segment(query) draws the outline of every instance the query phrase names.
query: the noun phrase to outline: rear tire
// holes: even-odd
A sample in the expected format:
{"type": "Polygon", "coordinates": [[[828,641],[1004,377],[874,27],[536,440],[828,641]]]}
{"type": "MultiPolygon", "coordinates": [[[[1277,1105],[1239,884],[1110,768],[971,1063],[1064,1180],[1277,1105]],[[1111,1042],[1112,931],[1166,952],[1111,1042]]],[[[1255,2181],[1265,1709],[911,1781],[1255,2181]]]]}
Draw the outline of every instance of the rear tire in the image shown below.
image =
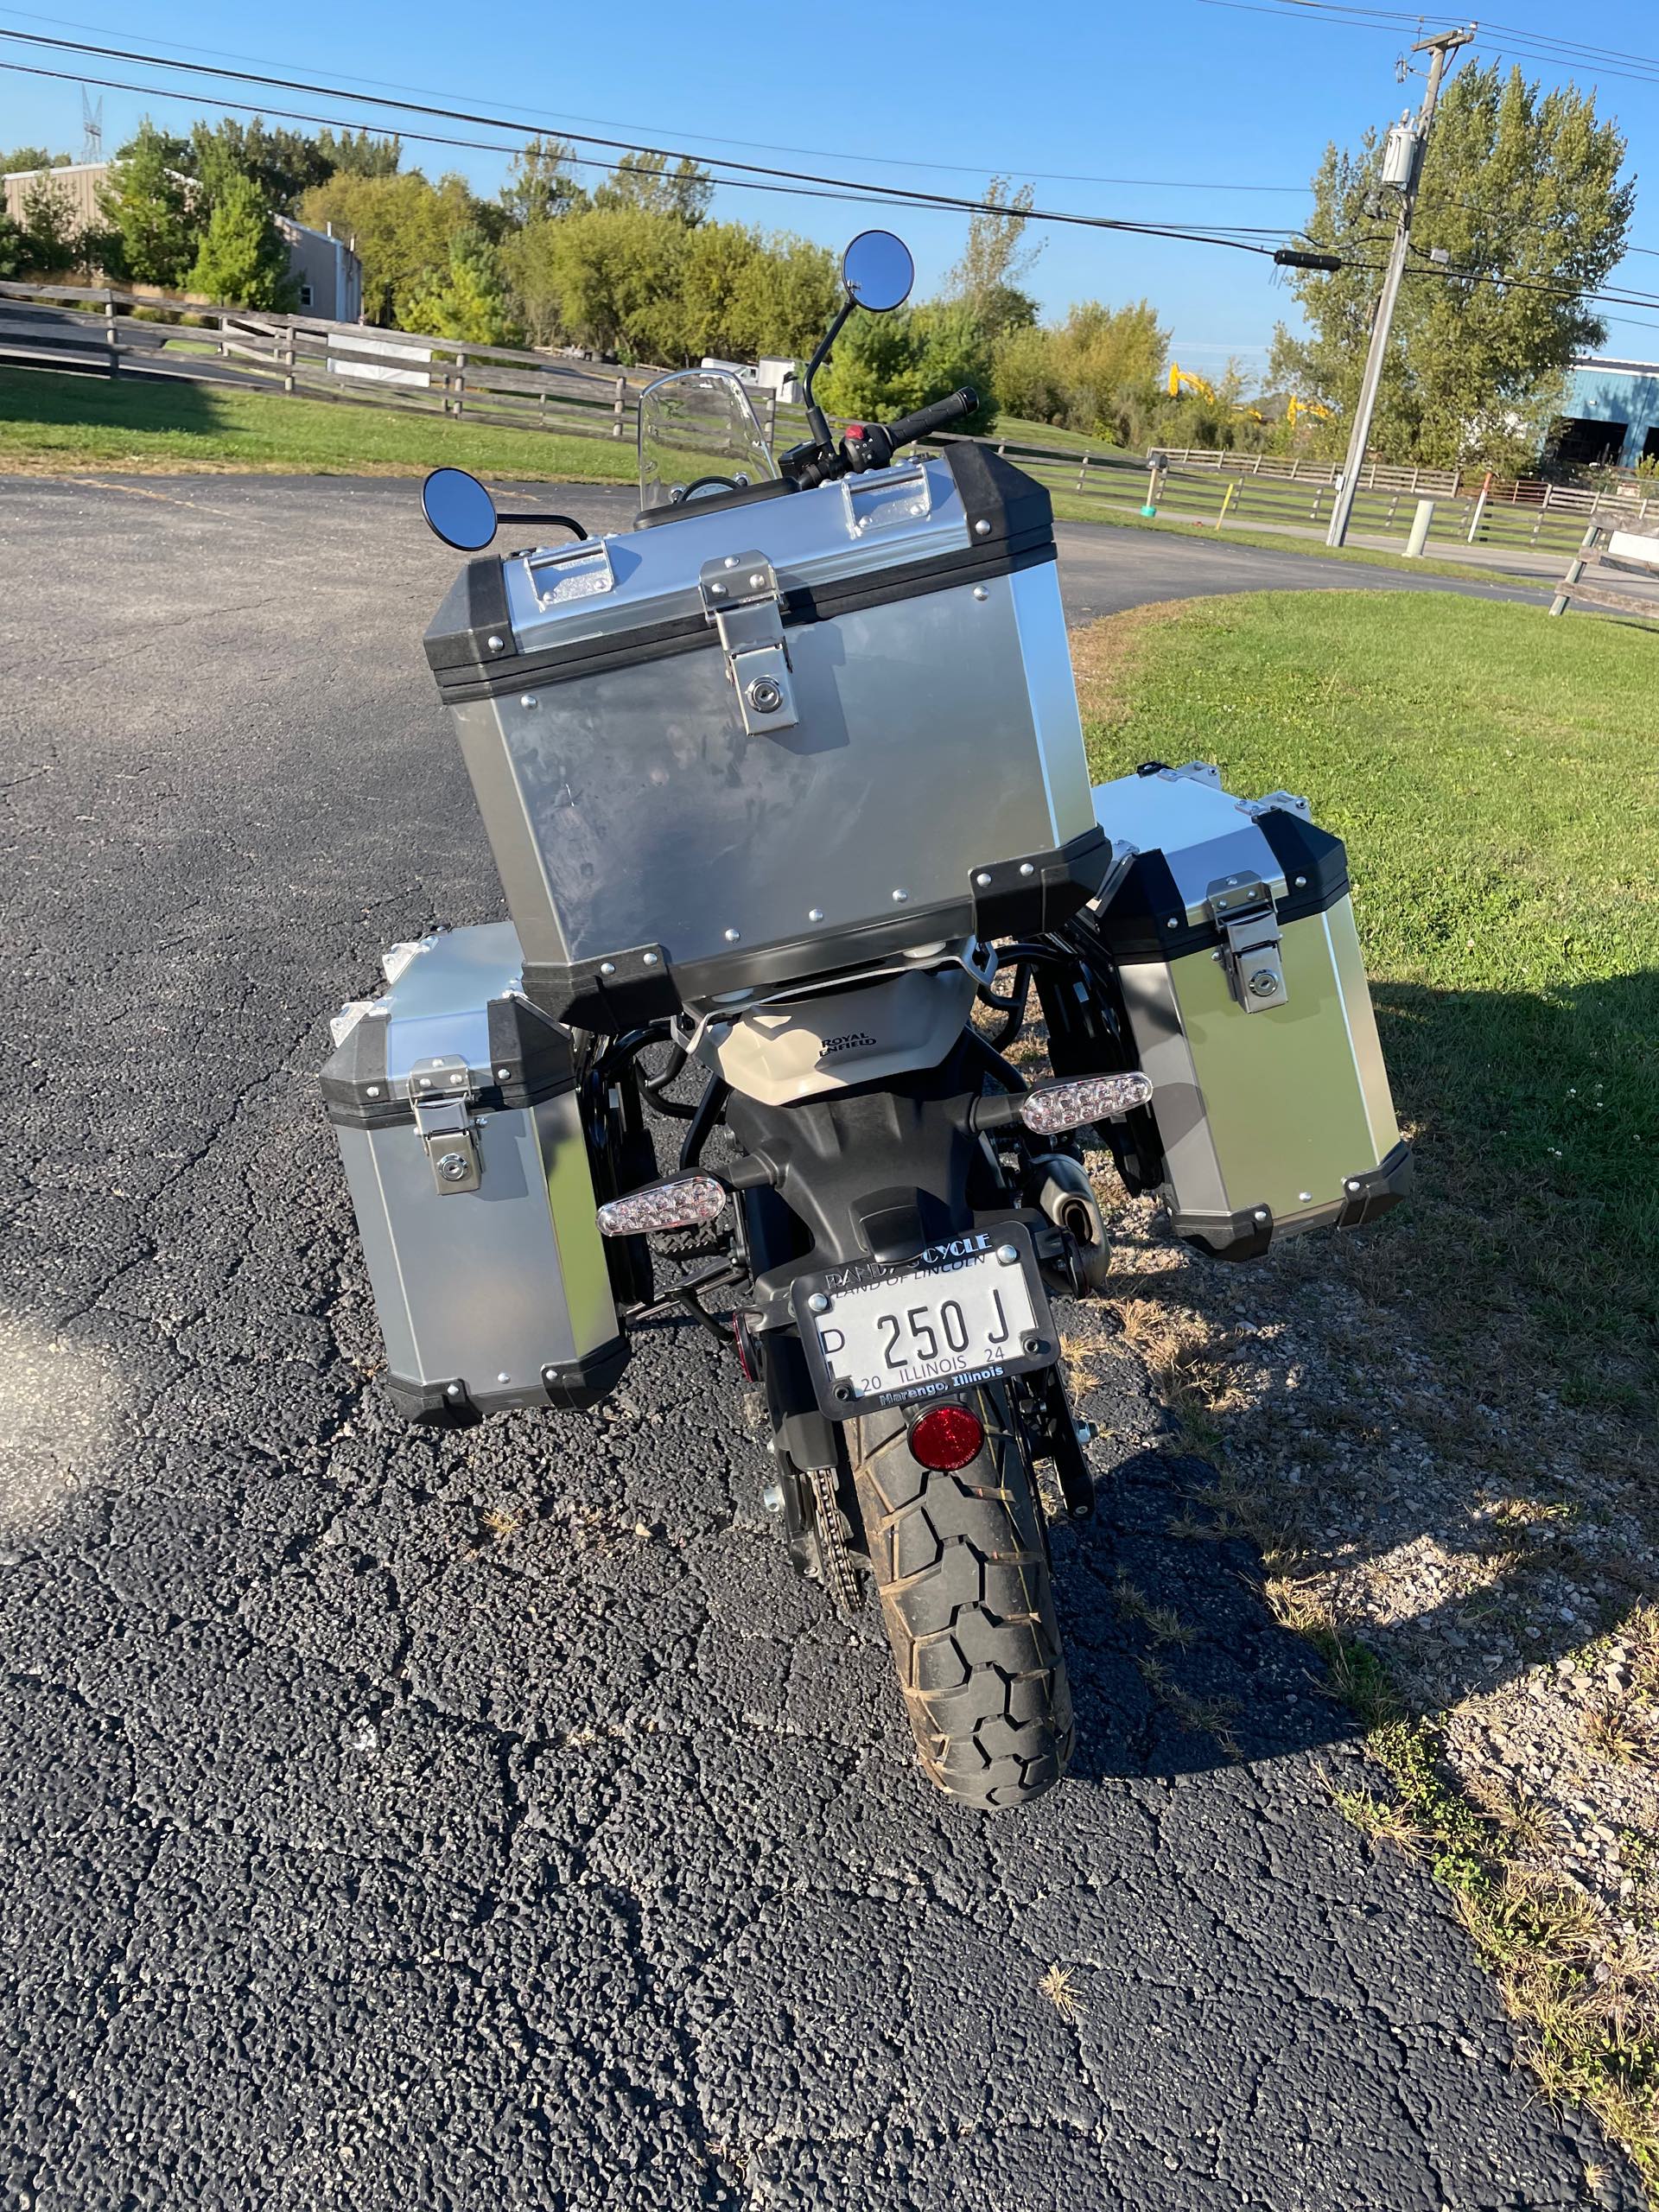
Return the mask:
{"type": "Polygon", "coordinates": [[[912,1456],[907,1441],[908,1415],[894,1409],[849,1422],[847,1438],[871,1564],[899,1682],[924,1768],[945,1795],[982,1809],[1006,1808],[1033,1800],[1061,1778],[1069,1760],[1074,1733],[1067,1679],[1052,1592],[1046,1533],[1027,1458],[1003,1390],[976,1392],[970,1402],[986,1427],[986,1445],[974,1461],[953,1473],[926,1469],[912,1456]]]}

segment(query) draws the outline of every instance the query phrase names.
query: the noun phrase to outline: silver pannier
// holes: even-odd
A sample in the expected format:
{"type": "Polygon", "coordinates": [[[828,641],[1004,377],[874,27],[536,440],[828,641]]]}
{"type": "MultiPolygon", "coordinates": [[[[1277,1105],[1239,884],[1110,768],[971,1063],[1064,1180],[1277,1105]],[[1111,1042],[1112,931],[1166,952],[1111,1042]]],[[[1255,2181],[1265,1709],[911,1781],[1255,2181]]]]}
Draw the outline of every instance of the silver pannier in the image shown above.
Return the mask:
{"type": "Polygon", "coordinates": [[[346,1172],[387,1355],[387,1391],[408,1418],[456,1421],[508,1408],[587,1405],[613,1386],[628,1357],[594,1216],[596,1201],[568,1034],[521,995],[521,952],[511,923],[444,931],[385,955],[388,987],[378,997],[350,1003],[333,1022],[334,1049],[321,1073],[322,1092],[346,1172]]]}
{"type": "Polygon", "coordinates": [[[1152,764],[1095,790],[1096,814],[1114,841],[1112,868],[1100,896],[1066,930],[1090,969],[1098,1007],[1075,1018],[1054,999],[1051,1049],[1061,1071],[1119,1055],[1141,1067],[1155,1085],[1152,1103],[1109,1134],[1130,1187],[1160,1192],[1179,1236],[1218,1256],[1244,1260],[1265,1251],[1274,1239],[1324,1226],[1357,1227],[1394,1206],[1408,1191],[1413,1163],[1395,1118],[1354,919],[1344,844],[1311,821],[1306,802],[1280,791],[1255,802],[1227,792],[1213,766],[1152,764]]]}
{"type": "Polygon", "coordinates": [[[744,496],[656,510],[631,532],[468,563],[426,636],[427,652],[459,735],[524,953],[527,993],[563,1021],[608,1032],[725,993],[854,967],[922,944],[1054,926],[1098,887],[1108,850],[1091,804],[1045,489],[983,448],[959,443],[944,455],[799,493],[781,481],[744,496]]]}

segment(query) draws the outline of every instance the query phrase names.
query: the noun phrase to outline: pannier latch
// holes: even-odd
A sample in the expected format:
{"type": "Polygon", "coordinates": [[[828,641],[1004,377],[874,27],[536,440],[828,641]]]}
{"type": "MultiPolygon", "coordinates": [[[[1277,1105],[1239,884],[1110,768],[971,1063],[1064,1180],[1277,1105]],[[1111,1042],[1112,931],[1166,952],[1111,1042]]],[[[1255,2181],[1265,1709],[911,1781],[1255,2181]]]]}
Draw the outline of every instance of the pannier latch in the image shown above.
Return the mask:
{"type": "Polygon", "coordinates": [[[452,1055],[418,1060],[412,1064],[409,1077],[410,1096],[418,1134],[427,1153],[439,1195],[453,1195],[478,1190],[481,1170],[476,1127],[469,1113],[475,1098],[467,1060],[452,1055]]]}
{"type": "Polygon", "coordinates": [[[706,563],[700,571],[700,587],[707,620],[716,626],[746,733],[762,734],[797,726],[789,658],[781,620],[779,591],[772,565],[762,553],[748,552],[706,563]]]}
{"type": "Polygon", "coordinates": [[[1219,952],[1234,997],[1247,1014],[1262,1011],[1287,1003],[1288,995],[1283,966],[1281,935],[1271,891],[1260,879],[1241,875],[1210,886],[1207,899],[1208,911],[1223,933],[1219,952]]]}

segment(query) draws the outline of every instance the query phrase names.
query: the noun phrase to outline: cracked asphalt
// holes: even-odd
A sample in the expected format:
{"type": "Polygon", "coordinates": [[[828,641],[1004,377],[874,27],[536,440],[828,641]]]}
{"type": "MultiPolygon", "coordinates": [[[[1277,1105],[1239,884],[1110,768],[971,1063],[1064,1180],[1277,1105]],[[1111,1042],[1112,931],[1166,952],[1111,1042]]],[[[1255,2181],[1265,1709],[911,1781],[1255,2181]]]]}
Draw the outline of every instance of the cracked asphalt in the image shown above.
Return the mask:
{"type": "MultiPolygon", "coordinates": [[[[1165,1420],[1126,1353],[1102,1351],[1097,1519],[1054,1542],[1081,1732],[1073,1777],[1031,1812],[984,1821],[931,1796],[913,1764],[874,1615],[847,1629],[790,1570],[761,1513],[760,1426],[734,1370],[687,1327],[648,1332],[614,1402],[593,1415],[507,1417],[452,1440],[404,1430],[375,1391],[376,1334],[344,1191],[314,1085],[330,1010],[371,980],[385,943],[499,912],[486,847],[418,642],[454,563],[416,522],[410,486],[224,479],[0,483],[0,733],[7,803],[5,1236],[0,1241],[0,2192],[16,2208],[307,2209],[798,2207],[798,2212],[1229,2212],[1236,2206],[1451,2212],[1641,2203],[1634,2178],[1588,2124],[1541,2102],[1448,1903],[1422,1868],[1372,1851],[1332,1810],[1322,1777],[1358,1762],[1340,1716],[1251,1593],[1247,1549],[1176,1541],[1167,1526],[1198,1467],[1158,1450],[1165,1420]],[[1154,1697],[1137,1664],[1149,1648],[1109,1595],[1120,1572],[1202,1628],[1192,1647],[1160,1655],[1179,1695],[1154,1697]],[[1215,1699],[1236,1700],[1229,1744],[1180,1721],[1215,1699]]],[[[1066,532],[1063,573],[1076,612],[1132,602],[1199,570],[1137,534],[1066,532]]]]}

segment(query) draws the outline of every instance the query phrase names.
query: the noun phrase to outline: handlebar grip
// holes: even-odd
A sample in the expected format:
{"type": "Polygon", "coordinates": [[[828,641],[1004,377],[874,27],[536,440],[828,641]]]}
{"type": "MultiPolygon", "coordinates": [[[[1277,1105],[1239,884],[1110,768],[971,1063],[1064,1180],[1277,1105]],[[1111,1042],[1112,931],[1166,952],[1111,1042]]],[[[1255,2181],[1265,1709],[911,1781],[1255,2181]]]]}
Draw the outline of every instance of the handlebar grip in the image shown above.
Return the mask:
{"type": "Polygon", "coordinates": [[[944,398],[884,427],[891,448],[894,450],[976,410],[980,404],[978,394],[972,387],[963,387],[944,398]]]}

